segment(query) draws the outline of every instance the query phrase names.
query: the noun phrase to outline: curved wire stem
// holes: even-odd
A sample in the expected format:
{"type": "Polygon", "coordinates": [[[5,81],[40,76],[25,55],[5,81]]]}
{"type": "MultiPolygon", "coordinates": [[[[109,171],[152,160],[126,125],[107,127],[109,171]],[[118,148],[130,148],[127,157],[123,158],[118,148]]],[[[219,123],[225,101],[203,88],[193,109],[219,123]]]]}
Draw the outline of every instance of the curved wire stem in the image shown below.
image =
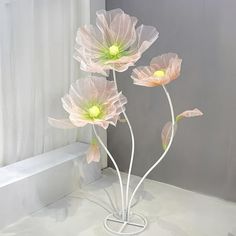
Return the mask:
{"type": "MultiPolygon", "coordinates": [[[[125,204],[126,210],[126,215],[128,211],[129,197],[129,190],[130,180],[132,169],[134,156],[135,144],[133,130],[127,115],[125,111],[123,110],[122,112],[127,122],[130,132],[132,145],[131,154],[130,162],[129,167],[127,179],[126,190],[125,204]]],[[[117,80],[116,79],[116,74],[114,70],[113,71],[113,78],[118,92],[117,80]]]]}
{"type": "Polygon", "coordinates": [[[175,117],[174,114],[173,105],[169,94],[167,90],[164,85],[162,86],[167,97],[170,108],[171,114],[172,126],[171,133],[171,137],[166,149],[165,150],[161,156],[150,168],[144,175],[139,182],[133,192],[130,198],[128,205],[127,212],[127,213],[128,218],[130,214],[130,210],[133,199],[137,191],[141,185],[142,183],[145,179],[156,166],[163,160],[170,148],[173,140],[174,134],[175,117]]]}
{"type": "Polygon", "coordinates": [[[121,176],[120,171],[113,157],[109,151],[106,146],[103,142],[100,137],[97,133],[95,126],[93,124],[93,130],[96,137],[100,143],[101,145],[107,153],[109,157],[113,163],[115,167],[118,177],[120,186],[121,197],[122,211],[122,219],[125,220],[125,214],[124,199],[124,195],[123,184],[121,176]]]}

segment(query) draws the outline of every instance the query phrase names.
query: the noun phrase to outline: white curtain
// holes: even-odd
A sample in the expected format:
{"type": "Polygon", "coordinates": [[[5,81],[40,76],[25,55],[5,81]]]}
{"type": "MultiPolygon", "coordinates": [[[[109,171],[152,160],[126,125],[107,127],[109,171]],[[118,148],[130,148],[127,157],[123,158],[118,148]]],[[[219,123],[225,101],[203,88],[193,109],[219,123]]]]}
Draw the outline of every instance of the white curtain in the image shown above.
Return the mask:
{"type": "MultiPolygon", "coordinates": [[[[47,122],[47,116],[60,117],[64,117],[65,114],[62,108],[60,99],[68,90],[70,83],[77,79],[80,73],[78,64],[73,58],[73,50],[76,31],[80,24],[86,22],[89,18],[89,9],[85,9],[87,4],[81,4],[80,0],[0,0],[0,165],[6,165],[76,141],[78,137],[77,131],[60,130],[50,127],[47,122]]],[[[91,137],[91,131],[89,127],[82,131],[84,139],[91,137]]]]}

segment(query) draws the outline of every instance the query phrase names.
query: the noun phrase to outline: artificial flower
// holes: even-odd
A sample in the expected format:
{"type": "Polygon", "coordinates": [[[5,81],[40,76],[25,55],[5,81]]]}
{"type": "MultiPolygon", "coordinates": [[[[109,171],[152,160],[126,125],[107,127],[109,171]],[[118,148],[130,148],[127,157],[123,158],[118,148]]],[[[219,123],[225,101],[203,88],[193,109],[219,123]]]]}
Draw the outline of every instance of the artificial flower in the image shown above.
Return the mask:
{"type": "Polygon", "coordinates": [[[152,59],[149,66],[144,66],[135,68],[132,73],[131,78],[133,79],[134,83],[135,84],[143,86],[152,87],[163,85],[165,85],[176,79],[177,79],[180,74],[181,64],[182,60],[179,58],[177,54],[171,53],[167,53],[152,59]]]}
{"type": "Polygon", "coordinates": [[[96,22],[96,26],[90,25],[86,25],[79,28],[76,40],[77,43],[76,48],[75,59],[81,63],[81,69],[85,71],[107,75],[107,72],[111,69],[120,72],[127,70],[129,66],[133,66],[135,62],[139,59],[144,51],[148,49],[151,45],[158,37],[158,33],[155,27],[142,25],[136,29],[137,19],[138,18],[130,16],[119,9],[115,9],[110,11],[100,10],[96,12],[97,17],[96,22]]]}
{"type": "MultiPolygon", "coordinates": [[[[192,110],[187,110],[176,116],[175,122],[174,125],[174,136],[177,130],[177,123],[183,118],[187,118],[199,116],[201,116],[204,114],[198,109],[196,108],[192,110]]],[[[162,130],[161,136],[162,140],[162,145],[164,150],[166,149],[170,141],[172,128],[172,122],[168,121],[164,126],[162,130]]]]}
{"type": "Polygon", "coordinates": [[[69,93],[65,95],[62,99],[63,108],[69,113],[69,119],[64,119],[60,120],[49,118],[49,123],[53,126],[60,128],[65,128],[82,127],[88,124],[92,124],[100,126],[105,129],[111,124],[115,126],[120,115],[125,109],[124,105],[127,103],[127,98],[121,94],[123,93],[118,93],[115,83],[112,81],[108,81],[105,77],[100,77],[90,76],[90,77],[77,80],[73,85],[72,83],[69,93]]]}
{"type": "Polygon", "coordinates": [[[100,160],[100,151],[99,146],[96,139],[93,139],[87,152],[86,159],[87,159],[87,163],[90,164],[92,162],[99,162],[100,160]]]}

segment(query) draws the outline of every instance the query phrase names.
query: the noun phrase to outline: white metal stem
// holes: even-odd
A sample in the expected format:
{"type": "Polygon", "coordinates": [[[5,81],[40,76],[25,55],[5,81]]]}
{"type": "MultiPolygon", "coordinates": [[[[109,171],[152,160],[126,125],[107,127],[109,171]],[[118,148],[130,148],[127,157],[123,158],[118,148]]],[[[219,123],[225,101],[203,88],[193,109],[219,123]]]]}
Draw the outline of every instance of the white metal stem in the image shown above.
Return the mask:
{"type": "Polygon", "coordinates": [[[125,220],[125,214],[124,199],[124,195],[123,184],[121,176],[120,171],[113,157],[110,152],[107,148],[105,144],[103,142],[100,137],[97,133],[95,126],[93,124],[93,130],[95,134],[96,138],[97,138],[101,145],[107,153],[114,165],[118,176],[120,187],[121,196],[122,212],[122,219],[125,220]]]}
{"type": "Polygon", "coordinates": [[[174,134],[175,117],[174,114],[173,105],[169,94],[167,90],[164,85],[162,86],[164,90],[168,100],[171,112],[172,127],[171,132],[171,137],[166,149],[165,150],[161,156],[151,167],[144,175],[139,182],[133,192],[129,201],[127,212],[128,218],[129,216],[130,210],[133,199],[137,191],[141,185],[142,183],[152,170],[163,160],[167,153],[170,148],[171,145],[173,140],[174,134]]]}
{"type": "MultiPolygon", "coordinates": [[[[127,122],[130,132],[132,144],[131,156],[130,161],[128,173],[127,179],[126,192],[125,204],[126,208],[126,213],[128,210],[129,196],[129,192],[130,178],[133,164],[134,154],[135,144],[133,130],[127,115],[125,111],[124,110],[122,111],[125,118],[127,122]]],[[[114,81],[118,92],[117,80],[116,79],[116,74],[114,70],[113,71],[113,75],[114,81]]]]}

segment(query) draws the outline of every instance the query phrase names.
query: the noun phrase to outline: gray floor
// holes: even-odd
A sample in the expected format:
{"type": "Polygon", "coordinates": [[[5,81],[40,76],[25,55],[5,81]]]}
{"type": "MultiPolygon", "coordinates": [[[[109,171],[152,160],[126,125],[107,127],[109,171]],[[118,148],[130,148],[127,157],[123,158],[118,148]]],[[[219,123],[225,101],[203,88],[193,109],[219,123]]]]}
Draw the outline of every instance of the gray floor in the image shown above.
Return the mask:
{"type": "MultiPolygon", "coordinates": [[[[145,232],[139,235],[148,236],[156,235],[163,236],[236,236],[236,204],[185,190],[151,180],[147,180],[140,192],[133,210],[147,217],[149,222],[148,227],[145,232]]],[[[119,190],[115,173],[110,169],[106,169],[101,179],[81,190],[76,191],[52,204],[4,229],[0,232],[0,236],[99,236],[110,235],[103,229],[103,220],[114,207],[115,209],[119,198],[118,190],[119,190]],[[108,198],[114,197],[115,201],[112,204],[108,198]]],[[[133,185],[137,182],[138,178],[133,176],[133,185]]]]}

